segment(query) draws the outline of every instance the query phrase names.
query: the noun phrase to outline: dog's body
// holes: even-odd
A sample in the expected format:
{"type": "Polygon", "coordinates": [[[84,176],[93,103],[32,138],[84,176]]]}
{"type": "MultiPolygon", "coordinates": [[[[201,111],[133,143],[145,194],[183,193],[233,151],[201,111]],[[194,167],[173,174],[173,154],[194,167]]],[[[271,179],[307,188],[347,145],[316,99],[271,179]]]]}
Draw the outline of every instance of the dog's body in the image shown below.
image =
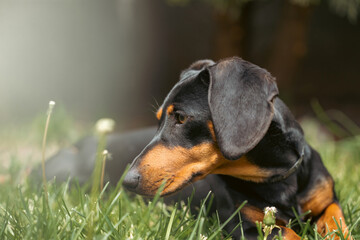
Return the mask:
{"type": "MultiPolygon", "coordinates": [[[[97,151],[98,141],[97,137],[93,136],[89,136],[82,139],[71,147],[63,148],[49,159],[46,162],[45,169],[47,179],[52,180],[55,176],[57,181],[62,182],[67,181],[69,177],[77,180],[81,184],[87,183],[94,169],[97,151]]],[[[106,180],[114,184],[118,182],[128,164],[132,161],[147,144],[151,140],[155,133],[157,128],[154,126],[118,134],[109,134],[106,138],[106,148],[111,155],[106,164],[106,180]]],[[[43,173],[40,167],[33,171],[33,175],[36,179],[43,173]]]]}
{"type": "MultiPolygon", "coordinates": [[[[277,97],[278,91],[274,78],[265,70],[239,58],[230,58],[215,63],[209,60],[198,61],[182,73],[179,81],[170,92],[157,113],[159,127],[153,139],[133,162],[123,184],[130,190],[143,195],[153,196],[163,181],[167,181],[162,193],[164,196],[172,194],[201,179],[206,179],[215,196],[215,207],[218,211],[222,221],[226,220],[245,199],[249,202],[242,210],[244,232],[247,239],[256,239],[257,233],[255,221],[262,221],[263,215],[262,210],[267,206],[275,206],[278,211],[276,217],[286,239],[301,239],[292,230],[285,227],[286,223],[295,217],[293,207],[298,215],[311,209],[310,217],[317,223],[318,231],[324,235],[329,230],[337,229],[332,217],[338,221],[342,218],[344,234],[347,234],[342,212],[334,192],[334,182],[321,160],[318,153],[307,144],[303,136],[303,131],[283,102],[277,97]]],[[[226,228],[229,233],[240,221],[235,219],[226,228]]],[[[234,231],[234,238],[240,238],[240,231],[234,231]]]]}
{"type": "MultiPolygon", "coordinates": [[[[277,97],[278,93],[275,81],[267,71],[239,58],[230,58],[215,63],[209,60],[198,61],[182,73],[179,81],[170,92],[157,113],[159,124],[157,129],[151,128],[119,136],[109,136],[107,148],[114,158],[107,162],[107,172],[111,181],[116,182],[122,174],[127,164],[144,148],[140,155],[135,158],[123,184],[130,190],[143,195],[153,196],[163,182],[167,181],[162,193],[168,201],[186,200],[195,188],[195,195],[191,205],[197,206],[210,190],[214,195],[212,211],[217,211],[222,222],[226,221],[242,202],[247,199],[248,203],[241,211],[244,233],[247,239],[257,239],[256,221],[263,221],[263,208],[274,205],[277,209],[277,225],[281,226],[282,235],[287,239],[293,240],[301,238],[292,230],[285,227],[289,220],[295,218],[294,208],[298,215],[311,209],[309,216],[317,224],[319,232],[324,235],[330,230],[337,229],[333,216],[338,222],[341,218],[343,235],[348,235],[342,212],[334,192],[334,182],[324,166],[318,153],[307,144],[303,136],[303,131],[283,102],[277,97]]],[[[63,164],[71,167],[73,172],[67,173],[84,179],[90,176],[93,163],[87,169],[85,161],[95,158],[96,140],[91,138],[79,143],[76,150],[64,150],[47,162],[47,173],[56,169],[48,175],[59,175],[63,164]],[[80,166],[73,166],[74,159],[80,166]],[[64,162],[65,158],[73,160],[64,162]]],[[[239,223],[239,218],[235,218],[226,225],[225,230],[230,233],[239,223]]],[[[241,234],[239,228],[232,233],[235,239],[239,239],[241,234]]],[[[274,228],[273,235],[277,234],[279,230],[274,228]]]]}

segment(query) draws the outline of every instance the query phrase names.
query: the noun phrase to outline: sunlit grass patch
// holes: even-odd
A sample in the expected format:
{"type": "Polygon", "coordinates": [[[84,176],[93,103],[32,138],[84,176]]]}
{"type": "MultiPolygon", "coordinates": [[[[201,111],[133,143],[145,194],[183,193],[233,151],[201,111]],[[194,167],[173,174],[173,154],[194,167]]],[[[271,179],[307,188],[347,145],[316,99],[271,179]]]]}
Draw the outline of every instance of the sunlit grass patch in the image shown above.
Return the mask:
{"type": "Polygon", "coordinates": [[[157,194],[154,200],[148,201],[138,196],[129,196],[119,184],[117,188],[105,190],[98,195],[95,208],[92,206],[93,200],[87,190],[76,184],[64,183],[59,185],[51,181],[48,185],[48,199],[49,207],[47,207],[42,188],[30,182],[21,185],[9,184],[2,185],[0,189],[0,239],[85,239],[89,238],[96,239],[222,239],[221,225],[215,217],[207,216],[205,204],[201,208],[200,213],[196,216],[191,215],[189,205],[182,204],[173,206],[166,206],[157,194]],[[90,218],[92,218],[92,228],[89,229],[90,218]]]}

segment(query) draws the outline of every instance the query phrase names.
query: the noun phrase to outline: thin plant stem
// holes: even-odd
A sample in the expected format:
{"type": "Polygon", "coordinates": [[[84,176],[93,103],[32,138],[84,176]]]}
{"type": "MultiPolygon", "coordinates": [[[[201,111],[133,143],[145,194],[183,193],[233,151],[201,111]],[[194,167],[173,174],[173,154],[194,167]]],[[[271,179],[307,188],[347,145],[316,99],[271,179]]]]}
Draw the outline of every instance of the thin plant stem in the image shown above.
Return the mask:
{"type": "MultiPolygon", "coordinates": [[[[114,120],[105,118],[97,121],[96,126],[96,130],[99,135],[98,145],[97,150],[94,169],[92,175],[92,184],[90,196],[91,203],[90,204],[90,209],[93,213],[96,212],[96,207],[98,203],[99,193],[99,189],[103,189],[103,173],[105,166],[105,162],[104,158],[107,158],[104,155],[106,144],[107,134],[113,131],[115,124],[114,120]],[[98,187],[100,183],[100,188],[98,187]]],[[[87,230],[88,233],[87,238],[92,239],[95,233],[94,231],[94,227],[98,219],[97,219],[96,215],[92,215],[89,219],[87,230]]]]}
{"type": "Polygon", "coordinates": [[[108,151],[106,150],[104,150],[103,153],[102,169],[101,175],[100,186],[100,192],[102,192],[104,184],[104,180],[105,168],[106,160],[108,153],[108,151]]]}
{"type": "Polygon", "coordinates": [[[51,114],[53,109],[55,105],[55,103],[54,101],[50,101],[49,103],[49,107],[47,112],[47,116],[44,133],[42,144],[42,173],[43,181],[44,191],[46,202],[48,202],[48,195],[47,182],[45,170],[45,154],[47,135],[48,129],[50,121],[51,114]]]}
{"type": "Polygon", "coordinates": [[[102,169],[101,170],[102,164],[102,154],[105,148],[106,144],[106,134],[102,133],[99,137],[99,140],[98,147],[96,155],[95,164],[92,175],[92,179],[91,196],[92,199],[95,203],[99,193],[99,185],[101,177],[101,173],[102,169]]]}

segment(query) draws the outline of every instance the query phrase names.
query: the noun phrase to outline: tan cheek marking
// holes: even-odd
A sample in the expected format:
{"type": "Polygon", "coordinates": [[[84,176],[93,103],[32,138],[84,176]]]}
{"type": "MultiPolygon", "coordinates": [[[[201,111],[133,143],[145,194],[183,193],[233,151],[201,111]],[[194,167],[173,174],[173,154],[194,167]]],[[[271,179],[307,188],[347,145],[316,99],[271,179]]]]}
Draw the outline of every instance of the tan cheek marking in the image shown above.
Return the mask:
{"type": "Polygon", "coordinates": [[[156,114],[156,117],[159,121],[160,120],[162,115],[163,109],[161,108],[159,108],[156,114]]]}
{"type": "MultiPolygon", "coordinates": [[[[340,218],[341,220],[341,229],[346,240],[349,233],[345,221],[344,216],[340,207],[337,203],[332,203],[332,204],[328,206],[323,214],[317,222],[316,224],[317,224],[318,231],[323,237],[330,232],[334,230],[337,230],[338,228],[333,218],[334,217],[340,226],[340,218]]],[[[334,239],[340,239],[338,235],[333,234],[329,236],[325,239],[333,239],[332,237],[336,237],[334,239]]],[[[350,236],[349,236],[348,240],[352,240],[354,239],[350,236]]]]}
{"type": "Polygon", "coordinates": [[[167,111],[166,111],[169,116],[174,110],[174,105],[170,105],[167,107],[167,111]]]}
{"type": "Polygon", "coordinates": [[[311,210],[311,215],[314,216],[318,216],[328,205],[332,203],[334,198],[333,189],[333,180],[330,178],[326,178],[328,179],[324,179],[315,186],[309,193],[305,198],[300,200],[300,204],[303,212],[305,212],[309,210],[311,210]]]}
{"type": "MultiPolygon", "coordinates": [[[[234,161],[232,160],[228,160],[223,157],[220,157],[219,159],[221,163],[218,168],[214,169],[212,173],[217,174],[222,174],[229,175],[240,178],[246,180],[257,182],[263,182],[267,178],[271,176],[272,172],[268,170],[263,169],[253,164],[245,157],[239,159],[234,161]]],[[[211,134],[214,142],[216,142],[216,138],[212,121],[208,121],[208,127],[211,134]]],[[[218,155],[222,156],[222,154],[218,151],[218,155]]]]}
{"type": "Polygon", "coordinates": [[[256,182],[263,182],[269,177],[273,175],[273,172],[270,170],[263,169],[256,165],[252,163],[244,156],[237,160],[228,160],[222,157],[221,161],[221,165],[212,172],[212,173],[217,174],[221,174],[228,175],[239,178],[245,180],[256,182]]]}

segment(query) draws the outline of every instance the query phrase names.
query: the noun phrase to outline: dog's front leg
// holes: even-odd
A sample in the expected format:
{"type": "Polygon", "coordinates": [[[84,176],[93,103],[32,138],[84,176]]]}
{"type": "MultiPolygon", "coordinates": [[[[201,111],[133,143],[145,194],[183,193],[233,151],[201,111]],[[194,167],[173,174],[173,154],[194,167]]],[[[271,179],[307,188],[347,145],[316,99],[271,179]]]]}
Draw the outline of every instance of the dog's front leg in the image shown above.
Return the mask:
{"type": "Polygon", "coordinates": [[[281,228],[283,239],[288,240],[300,240],[301,238],[300,236],[295,233],[292,229],[280,226],[282,227],[279,228],[281,228]]]}
{"type": "MultiPolygon", "coordinates": [[[[345,222],[345,219],[342,211],[341,208],[338,203],[334,202],[327,207],[320,217],[316,222],[318,231],[322,236],[326,236],[329,233],[338,230],[338,227],[336,223],[336,221],[341,228],[342,233],[346,240],[347,239],[352,240],[354,239],[350,236],[348,228],[345,222]]],[[[333,236],[334,236],[334,239],[340,239],[340,237],[334,233],[327,238],[327,239],[333,236]]]]}
{"type": "MultiPolygon", "coordinates": [[[[303,212],[310,211],[309,217],[310,217],[316,220],[318,231],[323,237],[329,233],[339,229],[338,228],[336,222],[338,223],[341,228],[342,233],[345,239],[353,240],[350,236],[346,238],[349,234],[349,231],[346,225],[344,216],[342,210],[337,201],[333,186],[334,184],[333,179],[329,176],[325,178],[319,178],[316,183],[311,186],[301,201],[300,201],[303,212]]],[[[334,239],[340,239],[339,236],[334,233],[330,234],[328,238],[334,237],[334,239]]]]}

